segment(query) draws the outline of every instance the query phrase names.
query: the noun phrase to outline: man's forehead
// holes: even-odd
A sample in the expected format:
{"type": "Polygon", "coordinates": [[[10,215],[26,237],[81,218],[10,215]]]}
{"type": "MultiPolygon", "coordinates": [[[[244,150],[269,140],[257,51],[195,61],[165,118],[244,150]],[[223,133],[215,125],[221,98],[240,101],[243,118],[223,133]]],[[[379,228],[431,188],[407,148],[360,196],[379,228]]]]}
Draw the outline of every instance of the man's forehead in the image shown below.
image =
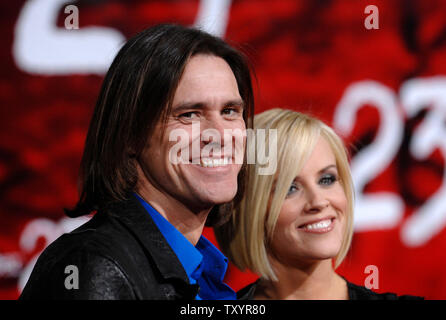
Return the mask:
{"type": "Polygon", "coordinates": [[[231,69],[229,65],[226,60],[221,57],[211,54],[206,54],[200,53],[194,55],[189,58],[185,65],[184,71],[183,72],[183,76],[190,76],[192,75],[196,76],[196,73],[190,71],[196,71],[199,69],[208,70],[209,67],[212,66],[216,68],[231,69]]]}
{"type": "Polygon", "coordinates": [[[185,68],[179,81],[177,90],[181,89],[184,86],[190,87],[208,85],[216,85],[220,82],[225,81],[232,82],[233,85],[236,85],[236,78],[230,66],[223,58],[212,55],[204,55],[200,54],[192,57],[189,60],[186,64],[185,68]]]}

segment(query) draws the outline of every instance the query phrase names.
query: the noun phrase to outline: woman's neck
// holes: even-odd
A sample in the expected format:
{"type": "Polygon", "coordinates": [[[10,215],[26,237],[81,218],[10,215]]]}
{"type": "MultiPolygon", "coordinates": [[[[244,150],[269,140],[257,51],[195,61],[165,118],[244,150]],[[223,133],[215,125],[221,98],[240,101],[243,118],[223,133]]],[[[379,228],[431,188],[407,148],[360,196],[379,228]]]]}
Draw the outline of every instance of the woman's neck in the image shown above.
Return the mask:
{"type": "Polygon", "coordinates": [[[336,274],[332,266],[331,259],[328,259],[294,267],[286,266],[276,261],[271,261],[276,274],[278,281],[261,279],[255,293],[254,298],[259,299],[290,300],[344,300],[348,299],[348,293],[347,284],[345,280],[336,274]]]}

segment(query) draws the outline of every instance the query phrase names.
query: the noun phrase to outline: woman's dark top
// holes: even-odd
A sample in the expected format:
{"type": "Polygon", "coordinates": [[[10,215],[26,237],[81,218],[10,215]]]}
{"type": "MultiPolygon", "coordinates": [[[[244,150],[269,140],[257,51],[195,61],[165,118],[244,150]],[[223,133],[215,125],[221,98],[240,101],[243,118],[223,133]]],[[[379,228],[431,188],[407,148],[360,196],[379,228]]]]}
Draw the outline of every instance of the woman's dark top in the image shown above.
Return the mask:
{"type": "MultiPolygon", "coordinates": [[[[356,285],[351,283],[346,280],[348,289],[349,300],[421,300],[425,298],[409,295],[405,295],[399,296],[393,293],[377,293],[365,287],[356,285]]],[[[257,281],[245,287],[237,292],[237,299],[242,300],[252,300],[254,296],[255,291],[258,285],[259,279],[257,281]]]]}

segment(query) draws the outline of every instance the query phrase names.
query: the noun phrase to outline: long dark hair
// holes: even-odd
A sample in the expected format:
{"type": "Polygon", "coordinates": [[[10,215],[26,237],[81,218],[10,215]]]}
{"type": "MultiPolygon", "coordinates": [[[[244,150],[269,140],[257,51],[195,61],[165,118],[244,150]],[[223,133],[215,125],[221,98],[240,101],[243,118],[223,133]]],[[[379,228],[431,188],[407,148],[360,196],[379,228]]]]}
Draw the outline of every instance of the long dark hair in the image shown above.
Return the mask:
{"type": "MultiPolygon", "coordinates": [[[[251,79],[251,68],[243,54],[219,38],[197,29],[171,24],[162,24],[145,30],[128,40],[118,53],[105,76],[87,134],[79,175],[79,184],[80,198],[73,210],[65,209],[67,216],[76,217],[102,209],[112,204],[129,198],[137,183],[136,161],[139,157],[156,124],[161,120],[164,124],[170,111],[175,92],[188,59],[198,53],[210,54],[223,58],[231,68],[235,76],[240,94],[245,104],[244,118],[247,128],[252,128],[252,119],[254,111],[254,100],[251,79]]],[[[244,188],[245,165],[238,176],[238,191],[234,201],[241,198],[244,188]]],[[[218,214],[209,214],[208,225],[213,225],[221,220],[218,214]]]]}

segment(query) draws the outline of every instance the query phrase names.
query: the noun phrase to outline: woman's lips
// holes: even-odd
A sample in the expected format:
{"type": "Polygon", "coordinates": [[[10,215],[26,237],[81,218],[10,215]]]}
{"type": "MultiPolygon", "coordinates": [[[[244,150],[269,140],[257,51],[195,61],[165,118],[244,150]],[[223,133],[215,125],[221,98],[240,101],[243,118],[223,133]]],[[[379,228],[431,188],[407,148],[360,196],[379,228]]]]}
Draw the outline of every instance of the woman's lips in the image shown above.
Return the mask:
{"type": "Polygon", "coordinates": [[[305,232],[314,233],[326,233],[331,231],[334,227],[334,222],[335,218],[331,217],[331,218],[320,219],[320,220],[313,222],[307,223],[303,225],[299,226],[299,229],[305,232]]]}

